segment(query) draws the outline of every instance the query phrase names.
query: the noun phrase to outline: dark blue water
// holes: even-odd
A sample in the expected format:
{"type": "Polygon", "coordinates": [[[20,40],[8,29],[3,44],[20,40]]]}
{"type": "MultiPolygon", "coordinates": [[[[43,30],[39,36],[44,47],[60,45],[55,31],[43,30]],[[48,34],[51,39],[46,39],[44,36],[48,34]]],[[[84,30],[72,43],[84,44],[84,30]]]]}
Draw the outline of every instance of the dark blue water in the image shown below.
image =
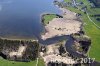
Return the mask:
{"type": "Polygon", "coordinates": [[[2,37],[6,37],[4,38],[9,37],[9,38],[12,37],[26,37],[33,38],[31,37],[36,36],[40,35],[40,34],[43,29],[43,25],[41,23],[40,19],[40,15],[43,13],[55,13],[59,14],[60,12],[60,11],[54,4],[53,6],[53,1],[55,0],[0,0],[0,36],[2,37]]]}

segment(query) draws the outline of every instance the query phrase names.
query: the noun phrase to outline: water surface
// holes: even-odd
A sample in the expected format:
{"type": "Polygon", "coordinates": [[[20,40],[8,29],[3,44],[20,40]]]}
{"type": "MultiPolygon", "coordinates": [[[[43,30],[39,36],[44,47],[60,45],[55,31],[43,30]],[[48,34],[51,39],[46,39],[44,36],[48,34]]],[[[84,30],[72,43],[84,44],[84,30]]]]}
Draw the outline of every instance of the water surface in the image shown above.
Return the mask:
{"type": "Polygon", "coordinates": [[[6,37],[4,38],[9,37],[9,38],[13,37],[14,38],[18,37],[16,38],[25,37],[32,38],[34,36],[38,36],[41,32],[43,28],[43,27],[40,21],[40,15],[43,13],[55,13],[59,14],[60,13],[60,9],[59,11],[58,7],[54,6],[53,3],[54,0],[0,0],[0,36],[2,37],[6,37]]]}

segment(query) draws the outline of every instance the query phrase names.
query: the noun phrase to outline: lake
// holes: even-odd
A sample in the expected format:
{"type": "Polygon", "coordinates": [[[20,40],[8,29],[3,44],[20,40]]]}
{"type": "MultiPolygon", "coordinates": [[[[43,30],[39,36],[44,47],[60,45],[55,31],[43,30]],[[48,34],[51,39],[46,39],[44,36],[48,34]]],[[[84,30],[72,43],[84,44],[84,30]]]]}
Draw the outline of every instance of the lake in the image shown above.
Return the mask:
{"type": "Polygon", "coordinates": [[[0,0],[0,36],[6,38],[33,38],[33,36],[39,36],[43,29],[43,25],[41,23],[40,19],[40,15],[44,13],[53,13],[60,14],[60,12],[59,8],[54,5],[53,2],[55,0],[0,0]]]}

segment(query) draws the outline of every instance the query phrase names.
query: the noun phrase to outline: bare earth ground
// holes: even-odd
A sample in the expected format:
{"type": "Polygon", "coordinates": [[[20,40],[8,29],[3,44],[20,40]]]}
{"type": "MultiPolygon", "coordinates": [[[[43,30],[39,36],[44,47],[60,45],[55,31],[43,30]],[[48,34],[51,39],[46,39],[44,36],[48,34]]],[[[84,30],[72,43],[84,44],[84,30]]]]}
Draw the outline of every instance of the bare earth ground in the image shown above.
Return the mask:
{"type": "MultiPolygon", "coordinates": [[[[46,25],[45,28],[47,32],[43,35],[41,35],[41,37],[44,41],[45,40],[49,38],[51,38],[55,36],[69,35],[73,33],[76,33],[81,30],[80,29],[82,23],[81,22],[77,20],[76,13],[75,13],[63,8],[59,8],[62,10],[63,16],[62,14],[63,18],[55,18],[49,22],[50,23],[46,25]]],[[[45,54],[41,52],[40,55],[43,57],[44,61],[44,63],[45,61],[47,65],[48,62],[56,62],[56,61],[65,63],[66,64],[75,64],[76,63],[72,58],[67,55],[66,56],[68,57],[63,57],[59,55],[59,51],[57,46],[55,45],[57,44],[51,44],[53,45],[48,45],[47,48],[47,52],[45,54]]]]}
{"type": "Polygon", "coordinates": [[[20,46],[17,52],[13,52],[15,51],[9,53],[10,57],[13,57],[15,55],[19,57],[22,57],[22,53],[26,50],[26,46],[20,46]]]}
{"type": "Polygon", "coordinates": [[[50,62],[57,62],[61,63],[62,62],[66,64],[73,64],[77,63],[73,60],[75,59],[73,59],[67,55],[67,51],[65,55],[66,56],[63,56],[59,55],[59,52],[58,47],[60,46],[57,46],[54,44],[50,45],[48,45],[47,48],[47,52],[46,53],[42,53],[42,51],[40,54],[44,60],[44,61],[46,65],[50,62]]]}
{"type": "Polygon", "coordinates": [[[54,18],[51,22],[50,20],[49,24],[46,25],[45,28],[47,31],[44,35],[41,36],[44,41],[45,39],[53,37],[57,35],[60,36],[65,35],[69,35],[73,33],[77,33],[79,30],[80,32],[81,22],[76,20],[77,19],[76,14],[77,13],[75,13],[63,8],[59,8],[61,9],[63,14],[63,18],[54,18]]]}

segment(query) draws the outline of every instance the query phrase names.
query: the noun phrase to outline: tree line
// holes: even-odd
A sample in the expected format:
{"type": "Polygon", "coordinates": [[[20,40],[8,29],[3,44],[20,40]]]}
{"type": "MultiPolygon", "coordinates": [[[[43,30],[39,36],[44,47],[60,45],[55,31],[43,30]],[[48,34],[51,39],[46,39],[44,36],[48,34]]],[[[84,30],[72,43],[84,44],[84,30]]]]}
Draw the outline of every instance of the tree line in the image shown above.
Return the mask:
{"type": "Polygon", "coordinates": [[[33,41],[29,40],[31,41],[28,41],[24,40],[26,41],[22,40],[10,40],[4,39],[0,39],[0,56],[4,58],[4,59],[18,61],[25,61],[25,62],[34,60],[38,57],[38,53],[39,43],[37,41],[33,41]],[[16,55],[13,57],[9,57],[9,53],[13,51],[16,52],[17,52],[20,46],[27,46],[26,49],[23,54],[22,57],[17,57],[16,55]]]}

